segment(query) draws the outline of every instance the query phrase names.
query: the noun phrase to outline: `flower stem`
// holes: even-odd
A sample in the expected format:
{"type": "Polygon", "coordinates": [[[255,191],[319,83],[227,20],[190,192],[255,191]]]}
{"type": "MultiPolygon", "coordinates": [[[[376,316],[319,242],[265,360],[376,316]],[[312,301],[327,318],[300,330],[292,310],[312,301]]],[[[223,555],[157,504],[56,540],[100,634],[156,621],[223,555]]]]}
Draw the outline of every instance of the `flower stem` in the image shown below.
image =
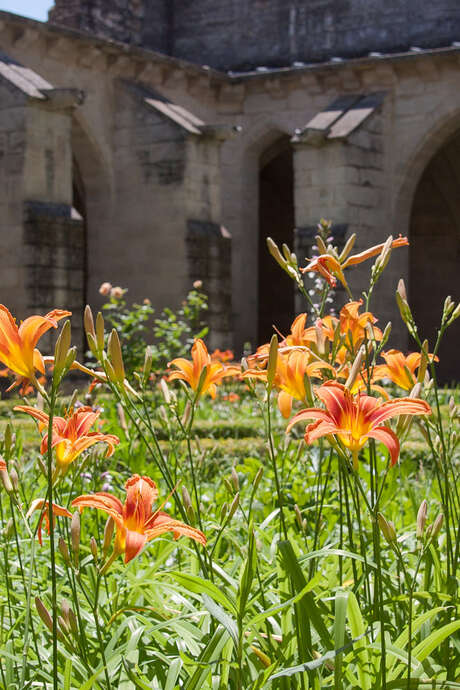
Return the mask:
{"type": "Polygon", "coordinates": [[[50,543],[51,576],[52,592],[52,633],[53,651],[52,655],[53,663],[53,690],[58,690],[58,670],[57,647],[57,598],[56,575],[55,543],[54,536],[53,494],[52,457],[53,418],[57,392],[53,384],[49,401],[48,437],[47,460],[48,496],[48,512],[50,543]]]}

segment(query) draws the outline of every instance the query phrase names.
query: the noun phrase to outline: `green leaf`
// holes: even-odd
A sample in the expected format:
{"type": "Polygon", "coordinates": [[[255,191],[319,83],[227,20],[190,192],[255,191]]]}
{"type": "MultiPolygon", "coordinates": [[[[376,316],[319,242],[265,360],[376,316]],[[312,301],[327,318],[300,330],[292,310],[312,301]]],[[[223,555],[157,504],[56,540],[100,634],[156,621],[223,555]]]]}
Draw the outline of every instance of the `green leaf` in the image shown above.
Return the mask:
{"type": "Polygon", "coordinates": [[[163,690],[174,690],[174,689],[182,667],[182,661],[179,657],[170,662],[167,676],[165,685],[163,690]]]}
{"type": "Polygon", "coordinates": [[[208,644],[198,659],[200,665],[189,679],[184,686],[185,690],[200,690],[206,686],[205,683],[208,676],[211,671],[211,667],[219,661],[223,649],[229,638],[229,634],[223,626],[219,626],[208,644]]]}
{"type": "Polygon", "coordinates": [[[361,690],[371,690],[370,664],[366,638],[365,637],[366,630],[357,599],[353,592],[349,590],[347,605],[347,613],[352,637],[357,640],[354,646],[358,668],[358,672],[361,690]]]}
{"type": "Polygon", "coordinates": [[[122,661],[126,673],[130,681],[140,690],[151,690],[151,686],[145,676],[139,677],[139,675],[135,675],[134,668],[138,674],[140,674],[140,670],[138,666],[130,666],[127,660],[124,657],[122,661]]]}
{"type": "Polygon", "coordinates": [[[201,595],[206,594],[229,611],[236,617],[237,615],[237,610],[235,601],[229,598],[215,585],[211,582],[204,579],[196,575],[193,575],[176,571],[172,571],[167,574],[175,579],[180,584],[186,588],[187,590],[201,595]]]}
{"type": "MultiPolygon", "coordinates": [[[[335,601],[335,612],[333,628],[334,638],[335,651],[343,647],[345,638],[345,627],[348,598],[348,591],[339,590],[336,594],[335,601]]],[[[334,682],[336,690],[342,690],[342,653],[338,653],[334,665],[334,682]]]]}
{"type": "MultiPolygon", "coordinates": [[[[412,621],[412,634],[414,635],[422,626],[426,622],[432,618],[438,613],[446,610],[446,607],[437,607],[422,614],[412,621]]],[[[402,633],[398,637],[394,642],[394,646],[401,648],[405,648],[408,642],[409,636],[409,628],[410,627],[406,626],[402,633]]]]}
{"type": "Polygon", "coordinates": [[[238,628],[235,620],[230,617],[212,598],[203,593],[202,597],[203,603],[212,616],[227,629],[236,647],[238,647],[239,642],[238,637],[238,628]]]}
{"type": "Polygon", "coordinates": [[[71,690],[71,680],[72,664],[72,660],[71,658],[67,658],[65,666],[64,675],[64,690],[71,690]]]}
{"type": "Polygon", "coordinates": [[[257,553],[255,543],[255,538],[252,521],[249,526],[249,535],[248,554],[246,559],[241,577],[238,595],[238,603],[237,605],[240,619],[242,619],[244,615],[248,598],[250,593],[253,580],[256,569],[257,557],[257,553]]]}
{"type": "Polygon", "coordinates": [[[323,578],[323,574],[318,572],[305,586],[300,592],[293,597],[271,608],[256,614],[253,618],[249,620],[246,626],[247,628],[255,626],[262,622],[267,618],[276,614],[296,603],[304,596],[306,592],[311,591],[318,581],[323,578]]]}
{"type": "Polygon", "coordinates": [[[444,640],[453,633],[460,628],[460,620],[452,622],[433,632],[413,649],[412,653],[420,662],[424,661],[434,649],[441,645],[444,640]]]}
{"type": "MultiPolygon", "coordinates": [[[[329,632],[323,620],[322,614],[311,592],[307,592],[304,596],[296,605],[298,612],[298,616],[300,623],[300,632],[303,636],[306,648],[312,656],[310,624],[311,623],[319,635],[322,642],[325,647],[331,649],[333,645],[329,632]]],[[[290,577],[294,590],[297,593],[304,589],[307,583],[304,575],[295,555],[292,545],[289,541],[283,540],[278,543],[278,547],[285,570],[286,574],[290,577]]]]}

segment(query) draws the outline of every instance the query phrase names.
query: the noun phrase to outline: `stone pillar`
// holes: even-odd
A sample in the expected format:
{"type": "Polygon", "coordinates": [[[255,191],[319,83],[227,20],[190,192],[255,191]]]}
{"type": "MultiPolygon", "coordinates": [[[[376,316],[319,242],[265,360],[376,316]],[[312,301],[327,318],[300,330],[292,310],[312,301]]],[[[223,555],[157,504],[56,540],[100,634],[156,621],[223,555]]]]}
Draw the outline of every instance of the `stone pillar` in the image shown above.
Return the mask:
{"type": "MultiPolygon", "coordinates": [[[[384,116],[381,109],[382,99],[380,94],[358,100],[359,107],[339,112],[337,121],[322,129],[306,128],[294,136],[295,207],[298,244],[302,259],[313,234],[315,227],[321,217],[331,220],[341,240],[335,244],[343,244],[352,233],[357,233],[357,240],[353,251],[357,252],[384,241],[393,230],[384,221],[389,216],[387,183],[385,179],[383,139],[384,116]]],[[[390,266],[375,291],[373,308],[378,312],[382,323],[394,313],[387,294],[393,294],[397,280],[390,266]]],[[[359,298],[368,285],[371,263],[367,262],[347,270],[347,279],[355,297],[359,298]]]]}
{"type": "Polygon", "coordinates": [[[197,280],[203,281],[203,289],[208,296],[208,311],[205,317],[210,327],[209,340],[210,349],[229,346],[229,339],[232,329],[231,312],[231,236],[225,228],[215,223],[197,220],[188,220],[187,225],[186,243],[190,282],[197,280]]]}

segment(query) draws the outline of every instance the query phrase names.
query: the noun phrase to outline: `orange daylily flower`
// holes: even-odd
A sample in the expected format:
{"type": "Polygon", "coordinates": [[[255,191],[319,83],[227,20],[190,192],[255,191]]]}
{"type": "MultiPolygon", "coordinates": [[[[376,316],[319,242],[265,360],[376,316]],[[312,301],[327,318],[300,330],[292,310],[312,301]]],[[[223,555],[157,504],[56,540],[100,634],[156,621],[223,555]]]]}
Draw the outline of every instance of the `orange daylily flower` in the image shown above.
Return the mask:
{"type": "MultiPolygon", "coordinates": [[[[411,390],[417,382],[415,375],[415,371],[420,365],[422,361],[422,357],[421,353],[411,353],[407,356],[395,349],[390,350],[381,354],[387,364],[375,365],[373,373],[373,379],[389,378],[393,382],[405,390],[411,390]]],[[[433,361],[433,354],[430,354],[429,359],[433,361]]],[[[438,357],[435,355],[434,360],[439,361],[438,357]]]]}
{"type": "Polygon", "coordinates": [[[57,328],[58,321],[67,316],[71,316],[71,312],[63,310],[56,309],[43,316],[34,315],[27,318],[18,327],[10,312],[5,306],[0,304],[0,361],[6,365],[9,369],[17,375],[17,380],[8,390],[19,384],[24,384],[30,381],[35,382],[35,371],[38,370],[41,374],[45,373],[43,357],[36,346],[41,336],[51,328],[57,328]]]}
{"type": "MultiPolygon", "coordinates": [[[[374,256],[380,254],[386,243],[384,243],[374,246],[360,253],[351,256],[341,263],[339,259],[332,254],[323,254],[310,260],[306,267],[299,269],[303,272],[308,272],[310,271],[317,272],[328,282],[331,287],[335,287],[337,283],[337,278],[347,290],[348,286],[343,271],[347,267],[358,264],[374,256]]],[[[395,248],[409,245],[407,237],[400,237],[392,241],[391,248],[395,248]]]]}
{"type": "MultiPolygon", "coordinates": [[[[64,418],[55,416],[52,423],[53,427],[52,446],[56,453],[56,465],[57,473],[64,473],[68,467],[82,452],[98,442],[107,443],[106,457],[111,457],[120,440],[115,435],[89,431],[100,415],[99,411],[94,412],[91,407],[80,407],[64,418]]],[[[29,406],[15,406],[13,410],[24,412],[38,420],[40,433],[48,428],[49,417],[45,412],[29,406]]],[[[48,449],[48,434],[46,433],[43,437],[40,449],[42,454],[46,454],[48,449]]]]}
{"type": "Polygon", "coordinates": [[[365,312],[359,315],[359,310],[363,302],[362,300],[346,303],[340,311],[340,327],[341,333],[345,335],[347,344],[351,345],[355,351],[362,342],[366,333],[366,326],[369,322],[372,326],[375,340],[380,341],[383,335],[380,329],[374,326],[378,319],[370,312],[365,312]]]}
{"type": "Polygon", "coordinates": [[[342,444],[352,452],[354,470],[358,468],[358,453],[370,437],[382,443],[389,449],[392,467],[399,457],[400,444],[397,435],[382,423],[393,417],[401,415],[429,415],[432,408],[424,401],[419,399],[405,398],[386,401],[358,393],[355,397],[343,384],[334,381],[329,381],[316,389],[316,394],[326,408],[308,408],[296,414],[287,427],[288,432],[294,424],[310,419],[317,420],[307,426],[305,432],[305,440],[308,445],[322,436],[337,435],[342,444]]]}
{"type": "Polygon", "coordinates": [[[229,365],[225,366],[219,362],[213,362],[204,343],[201,339],[196,339],[191,349],[192,361],[181,358],[175,358],[167,366],[175,365],[178,369],[170,373],[168,377],[168,381],[179,379],[186,381],[195,392],[197,391],[203,371],[206,370],[203,382],[200,391],[200,395],[208,392],[214,400],[216,393],[216,386],[221,383],[223,378],[229,376],[233,376],[240,373],[240,368],[237,366],[229,365]]]}
{"type": "Polygon", "coordinates": [[[97,492],[96,494],[79,496],[72,501],[72,506],[79,508],[80,512],[86,507],[92,507],[104,511],[115,521],[116,533],[113,555],[109,558],[111,564],[120,553],[125,553],[125,563],[127,563],[140,553],[145,544],[149,541],[167,532],[172,532],[176,540],[182,535],[193,539],[205,546],[206,538],[201,531],[172,518],[160,510],[153,511],[152,506],[159,496],[155,482],[148,477],[135,474],[125,484],[127,494],[124,504],[116,497],[106,492],[97,492]]]}
{"type": "MultiPolygon", "coordinates": [[[[349,266],[358,264],[381,253],[385,243],[381,243],[359,253],[354,255],[349,256],[342,265],[342,268],[346,268],[349,266]]],[[[409,245],[408,237],[403,237],[400,235],[399,237],[392,241],[391,248],[396,248],[409,245]]]]}
{"type": "MultiPolygon", "coordinates": [[[[278,406],[284,418],[288,418],[291,414],[293,398],[307,403],[307,392],[305,386],[305,377],[320,376],[320,369],[329,369],[333,371],[333,367],[326,362],[320,360],[311,362],[309,355],[305,350],[291,350],[285,354],[280,351],[278,353],[276,371],[274,379],[274,385],[279,389],[278,398],[278,406]]],[[[266,369],[249,369],[243,373],[243,378],[254,378],[266,380],[268,373],[266,369]]]]}
{"type": "Polygon", "coordinates": [[[232,350],[228,349],[224,351],[219,349],[215,349],[211,355],[211,361],[220,361],[224,363],[230,361],[234,361],[234,354],[232,350]]]}
{"type": "MultiPolygon", "coordinates": [[[[48,535],[50,534],[49,513],[48,515],[49,502],[42,498],[33,500],[26,514],[26,518],[30,517],[34,511],[39,510],[41,511],[37,534],[40,545],[42,546],[42,524],[45,519],[45,528],[48,535]]],[[[68,509],[67,509],[54,503],[52,504],[53,520],[53,526],[54,524],[54,516],[64,516],[72,519],[72,515],[68,509]]]]}

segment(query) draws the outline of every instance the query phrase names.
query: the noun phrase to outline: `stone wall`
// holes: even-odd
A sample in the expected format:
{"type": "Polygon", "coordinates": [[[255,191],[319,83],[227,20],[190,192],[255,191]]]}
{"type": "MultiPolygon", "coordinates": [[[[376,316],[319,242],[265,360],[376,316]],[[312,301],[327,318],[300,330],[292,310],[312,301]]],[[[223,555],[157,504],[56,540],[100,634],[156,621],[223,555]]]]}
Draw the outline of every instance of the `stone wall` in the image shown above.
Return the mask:
{"type": "Polygon", "coordinates": [[[106,36],[118,40],[144,46],[201,64],[206,64],[216,68],[240,70],[261,66],[289,65],[296,61],[313,62],[336,56],[345,57],[364,55],[372,51],[394,52],[408,49],[412,46],[433,47],[448,45],[460,38],[460,5],[452,0],[352,0],[81,0],[56,0],[56,5],[50,14],[50,21],[106,36]]]}

